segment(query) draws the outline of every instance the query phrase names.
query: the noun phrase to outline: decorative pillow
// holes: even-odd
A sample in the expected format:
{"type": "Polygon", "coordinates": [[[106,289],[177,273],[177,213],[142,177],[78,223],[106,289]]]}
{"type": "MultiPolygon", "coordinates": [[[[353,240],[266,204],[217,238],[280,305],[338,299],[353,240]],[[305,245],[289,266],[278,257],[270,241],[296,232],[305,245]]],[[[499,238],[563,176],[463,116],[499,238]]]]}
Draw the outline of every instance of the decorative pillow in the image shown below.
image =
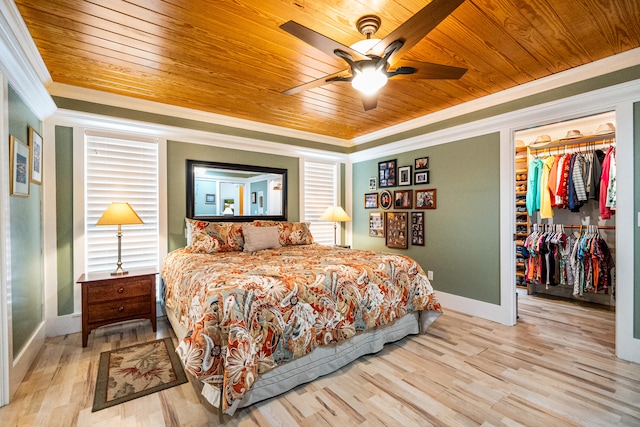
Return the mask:
{"type": "Polygon", "coordinates": [[[262,227],[250,225],[243,225],[244,245],[244,252],[253,252],[265,249],[277,248],[281,247],[279,239],[279,228],[276,226],[266,226],[262,227]]]}
{"type": "Polygon", "coordinates": [[[192,252],[205,253],[209,253],[233,251],[242,251],[244,242],[242,231],[242,224],[227,222],[213,222],[199,221],[185,218],[187,229],[187,245],[186,249],[192,252]]]}
{"type": "Polygon", "coordinates": [[[262,227],[278,225],[279,230],[279,238],[281,246],[298,245],[305,245],[314,243],[313,237],[310,231],[308,222],[288,222],[266,221],[259,221],[259,220],[252,223],[256,226],[262,227]]]}

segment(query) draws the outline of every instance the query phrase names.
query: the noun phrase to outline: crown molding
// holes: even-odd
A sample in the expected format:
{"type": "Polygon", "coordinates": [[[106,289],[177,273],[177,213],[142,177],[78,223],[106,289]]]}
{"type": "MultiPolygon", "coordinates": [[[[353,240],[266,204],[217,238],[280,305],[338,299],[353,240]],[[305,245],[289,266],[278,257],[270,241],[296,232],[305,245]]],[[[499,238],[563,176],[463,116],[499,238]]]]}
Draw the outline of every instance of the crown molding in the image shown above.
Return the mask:
{"type": "Polygon", "coordinates": [[[45,85],[51,82],[51,77],[38,51],[14,2],[3,0],[0,4],[0,67],[11,85],[34,114],[42,121],[56,110],[56,106],[51,97],[46,90],[45,85]]]}
{"type": "Polygon", "coordinates": [[[631,50],[558,73],[527,83],[470,101],[393,126],[355,138],[351,141],[356,145],[377,140],[436,123],[459,116],[513,101],[578,82],[590,79],[638,65],[640,65],[640,47],[631,50]]]}
{"type": "Polygon", "coordinates": [[[50,95],[82,101],[122,108],[131,109],[148,113],[174,117],[247,130],[271,134],[291,138],[344,147],[352,147],[353,145],[350,141],[309,132],[301,131],[263,123],[182,107],[165,104],[159,102],[139,99],[122,95],[108,93],[55,82],[48,87],[50,95]]]}
{"type": "Polygon", "coordinates": [[[59,109],[46,121],[55,125],[89,129],[110,134],[119,134],[134,137],[154,138],[192,143],[246,151],[286,156],[324,159],[332,161],[347,161],[347,154],[333,152],[249,138],[172,126],[83,112],[73,110],[59,109]]]}
{"type": "Polygon", "coordinates": [[[350,161],[354,163],[398,154],[409,151],[452,142],[481,135],[500,132],[506,130],[515,136],[515,132],[555,122],[579,118],[616,110],[617,106],[624,102],[637,102],[640,98],[640,79],[617,85],[514,111],[426,134],[421,135],[381,146],[349,154],[350,161]]]}

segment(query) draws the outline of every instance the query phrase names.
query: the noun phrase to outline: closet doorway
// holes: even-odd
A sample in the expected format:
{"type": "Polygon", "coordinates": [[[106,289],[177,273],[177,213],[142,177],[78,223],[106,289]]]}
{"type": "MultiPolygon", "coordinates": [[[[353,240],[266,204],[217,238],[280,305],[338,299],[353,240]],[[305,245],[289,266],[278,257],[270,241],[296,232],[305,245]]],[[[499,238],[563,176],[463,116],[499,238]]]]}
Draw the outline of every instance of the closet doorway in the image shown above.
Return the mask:
{"type": "Polygon", "coordinates": [[[594,319],[598,310],[614,311],[616,303],[615,275],[616,245],[616,170],[615,111],[550,124],[515,132],[515,257],[516,272],[515,281],[517,297],[535,298],[541,301],[559,300],[574,303],[593,310],[594,319]]]}

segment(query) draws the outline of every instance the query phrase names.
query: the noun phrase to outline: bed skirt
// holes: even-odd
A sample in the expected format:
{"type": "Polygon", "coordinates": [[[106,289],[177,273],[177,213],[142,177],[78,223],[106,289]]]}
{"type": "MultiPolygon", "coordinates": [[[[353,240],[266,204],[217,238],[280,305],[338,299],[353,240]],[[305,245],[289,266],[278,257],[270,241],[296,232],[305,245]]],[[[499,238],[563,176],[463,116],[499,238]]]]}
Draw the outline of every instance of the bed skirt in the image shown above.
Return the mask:
{"type": "MultiPolygon", "coordinates": [[[[410,313],[390,324],[360,333],[348,340],[316,348],[309,354],[281,365],[261,375],[242,399],[237,401],[225,412],[229,415],[233,415],[238,408],[245,407],[281,394],[297,386],[311,381],[321,376],[334,372],[360,357],[380,351],[386,343],[397,341],[408,335],[423,333],[443,313],[434,311],[422,311],[410,313]]],[[[220,400],[220,390],[208,384],[203,384],[202,395],[209,403],[218,409],[220,400]]],[[[167,308],[167,316],[179,341],[185,336],[187,332],[174,316],[171,310],[167,308]]]]}

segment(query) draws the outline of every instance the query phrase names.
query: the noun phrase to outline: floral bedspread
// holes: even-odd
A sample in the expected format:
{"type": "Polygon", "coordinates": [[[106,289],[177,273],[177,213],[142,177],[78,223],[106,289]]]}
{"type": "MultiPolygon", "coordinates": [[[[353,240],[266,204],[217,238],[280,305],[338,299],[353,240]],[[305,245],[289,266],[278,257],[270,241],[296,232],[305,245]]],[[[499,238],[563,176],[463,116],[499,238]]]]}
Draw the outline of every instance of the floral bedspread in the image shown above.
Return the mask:
{"type": "Polygon", "coordinates": [[[259,251],[255,253],[227,252],[212,254],[190,253],[184,249],[177,249],[167,256],[162,268],[167,306],[173,310],[188,331],[177,350],[187,370],[202,381],[221,388],[222,410],[226,410],[249,390],[259,375],[285,362],[306,354],[321,345],[348,339],[360,331],[389,323],[411,311],[422,310],[442,310],[421,267],[409,257],[394,254],[352,250],[312,244],[259,251]]]}

